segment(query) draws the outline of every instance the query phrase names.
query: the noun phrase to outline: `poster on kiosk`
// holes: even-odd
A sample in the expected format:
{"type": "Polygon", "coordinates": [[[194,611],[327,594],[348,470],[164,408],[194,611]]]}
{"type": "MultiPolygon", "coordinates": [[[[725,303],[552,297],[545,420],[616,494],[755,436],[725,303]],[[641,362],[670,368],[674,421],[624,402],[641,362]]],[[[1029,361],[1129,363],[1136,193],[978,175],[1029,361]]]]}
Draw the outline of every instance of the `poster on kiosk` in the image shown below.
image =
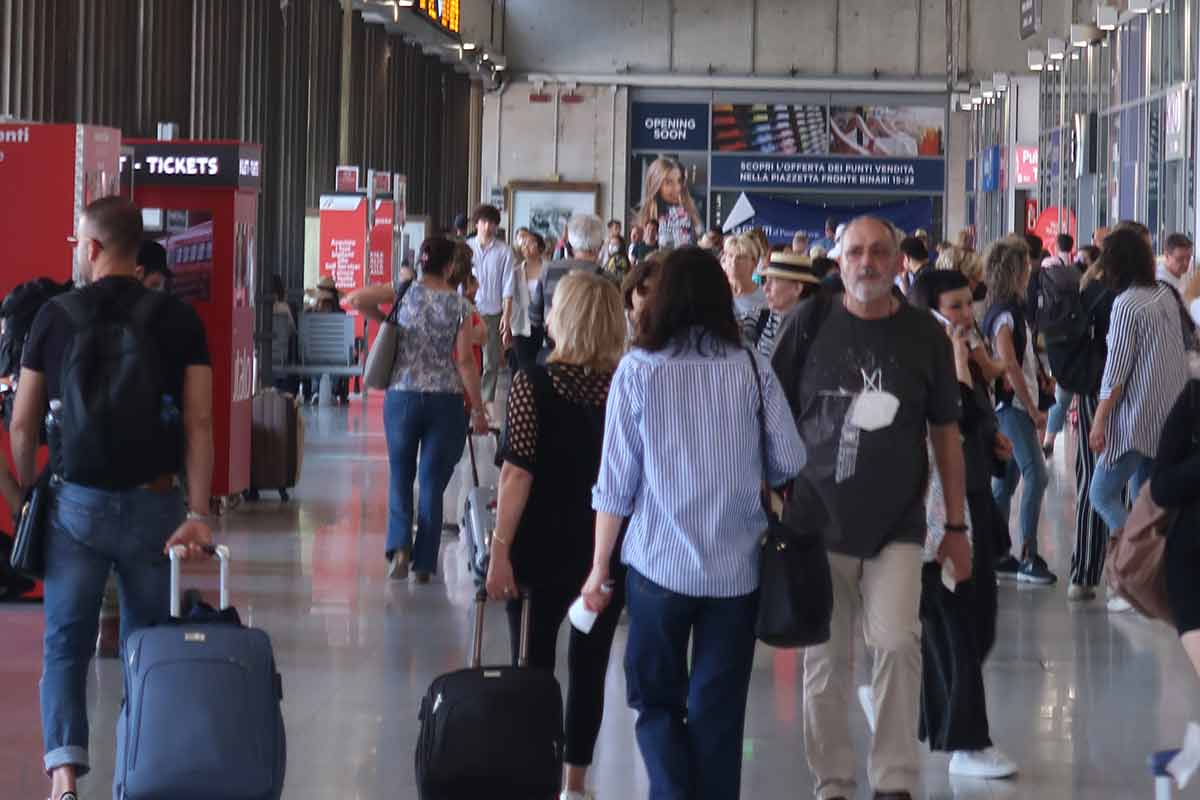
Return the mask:
{"type": "Polygon", "coordinates": [[[254,345],[258,196],[261,180],[261,146],[236,141],[133,140],[133,200],[142,208],[146,235],[164,245],[173,278],[170,290],[193,305],[205,325],[213,370],[213,411],[215,454],[212,492],[215,498],[238,494],[249,488],[252,397],[254,386],[254,345]]]}

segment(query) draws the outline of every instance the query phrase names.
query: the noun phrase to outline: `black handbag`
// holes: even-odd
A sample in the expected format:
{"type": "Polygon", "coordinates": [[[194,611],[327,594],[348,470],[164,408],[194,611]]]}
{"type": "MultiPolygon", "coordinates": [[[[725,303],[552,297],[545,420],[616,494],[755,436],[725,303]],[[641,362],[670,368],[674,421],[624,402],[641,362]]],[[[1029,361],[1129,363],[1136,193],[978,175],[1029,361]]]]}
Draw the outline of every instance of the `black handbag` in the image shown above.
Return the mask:
{"type": "Polygon", "coordinates": [[[10,560],[11,567],[19,573],[32,578],[43,578],[45,570],[46,516],[50,490],[49,469],[38,480],[27,494],[20,510],[16,525],[16,530],[10,560]]]}
{"type": "MultiPolygon", "coordinates": [[[[825,546],[820,534],[800,534],[784,524],[769,502],[764,499],[763,507],[769,523],[761,538],[759,600],[755,632],[757,638],[765,644],[779,648],[795,648],[819,645],[829,640],[833,601],[832,577],[825,546]]],[[[766,420],[762,381],[753,354],[748,350],[759,394],[758,414],[764,482],[768,473],[766,420]]]]}

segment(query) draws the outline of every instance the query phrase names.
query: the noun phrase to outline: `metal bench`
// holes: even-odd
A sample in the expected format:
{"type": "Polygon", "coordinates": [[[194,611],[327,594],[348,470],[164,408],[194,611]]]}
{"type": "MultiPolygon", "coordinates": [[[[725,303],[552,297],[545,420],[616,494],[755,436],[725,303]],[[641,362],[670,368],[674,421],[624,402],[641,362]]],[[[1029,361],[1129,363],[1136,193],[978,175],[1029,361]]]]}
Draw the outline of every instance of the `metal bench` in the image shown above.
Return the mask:
{"type": "Polygon", "coordinates": [[[272,361],[275,374],[309,377],[318,377],[323,375],[356,377],[360,375],[362,368],[358,361],[355,339],[355,323],[357,318],[346,314],[309,313],[300,314],[298,327],[300,364],[278,363],[280,354],[286,354],[288,347],[280,345],[279,327],[287,330],[286,320],[273,319],[272,361]]]}

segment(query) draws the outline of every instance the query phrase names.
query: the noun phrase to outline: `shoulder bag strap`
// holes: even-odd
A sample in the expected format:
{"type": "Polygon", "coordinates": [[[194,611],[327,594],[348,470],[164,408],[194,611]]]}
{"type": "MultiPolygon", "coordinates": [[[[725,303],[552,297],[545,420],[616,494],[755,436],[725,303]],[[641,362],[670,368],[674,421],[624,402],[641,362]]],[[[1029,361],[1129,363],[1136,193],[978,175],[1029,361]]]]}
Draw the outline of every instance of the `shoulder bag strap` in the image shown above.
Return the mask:
{"type": "Polygon", "coordinates": [[[402,301],[414,282],[411,279],[402,283],[397,292],[393,305],[384,321],[393,324],[397,322],[399,311],[402,301]]]}
{"type": "Polygon", "coordinates": [[[767,436],[765,414],[765,401],[762,380],[754,354],[749,348],[743,348],[750,362],[756,385],[759,400],[756,411],[758,421],[760,444],[760,456],[764,485],[768,482],[767,436]]]}

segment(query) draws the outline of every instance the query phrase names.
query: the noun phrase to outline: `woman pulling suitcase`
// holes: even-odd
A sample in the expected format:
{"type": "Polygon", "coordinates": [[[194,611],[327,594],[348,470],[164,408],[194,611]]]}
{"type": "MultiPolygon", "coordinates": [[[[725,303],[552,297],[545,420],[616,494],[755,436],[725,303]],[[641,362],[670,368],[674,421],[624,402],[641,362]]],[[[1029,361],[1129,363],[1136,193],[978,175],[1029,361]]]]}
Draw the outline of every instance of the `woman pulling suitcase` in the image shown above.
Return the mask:
{"type": "MultiPolygon", "coordinates": [[[[496,527],[492,541],[486,589],[491,599],[506,600],[515,661],[522,613],[517,584],[532,595],[528,665],[553,671],[557,634],[592,565],[595,519],[590,496],[599,472],[609,385],[625,344],[625,324],[620,293],[608,279],[578,270],[559,282],[548,326],[556,347],[545,366],[529,364],[513,378],[500,454],[502,459],[496,527]]],[[[609,654],[623,604],[624,572],[614,557],[612,602],[586,635],[573,627],[569,639],[565,767],[563,800],[582,800],[587,796],[585,780],[600,729],[609,654]]]]}

